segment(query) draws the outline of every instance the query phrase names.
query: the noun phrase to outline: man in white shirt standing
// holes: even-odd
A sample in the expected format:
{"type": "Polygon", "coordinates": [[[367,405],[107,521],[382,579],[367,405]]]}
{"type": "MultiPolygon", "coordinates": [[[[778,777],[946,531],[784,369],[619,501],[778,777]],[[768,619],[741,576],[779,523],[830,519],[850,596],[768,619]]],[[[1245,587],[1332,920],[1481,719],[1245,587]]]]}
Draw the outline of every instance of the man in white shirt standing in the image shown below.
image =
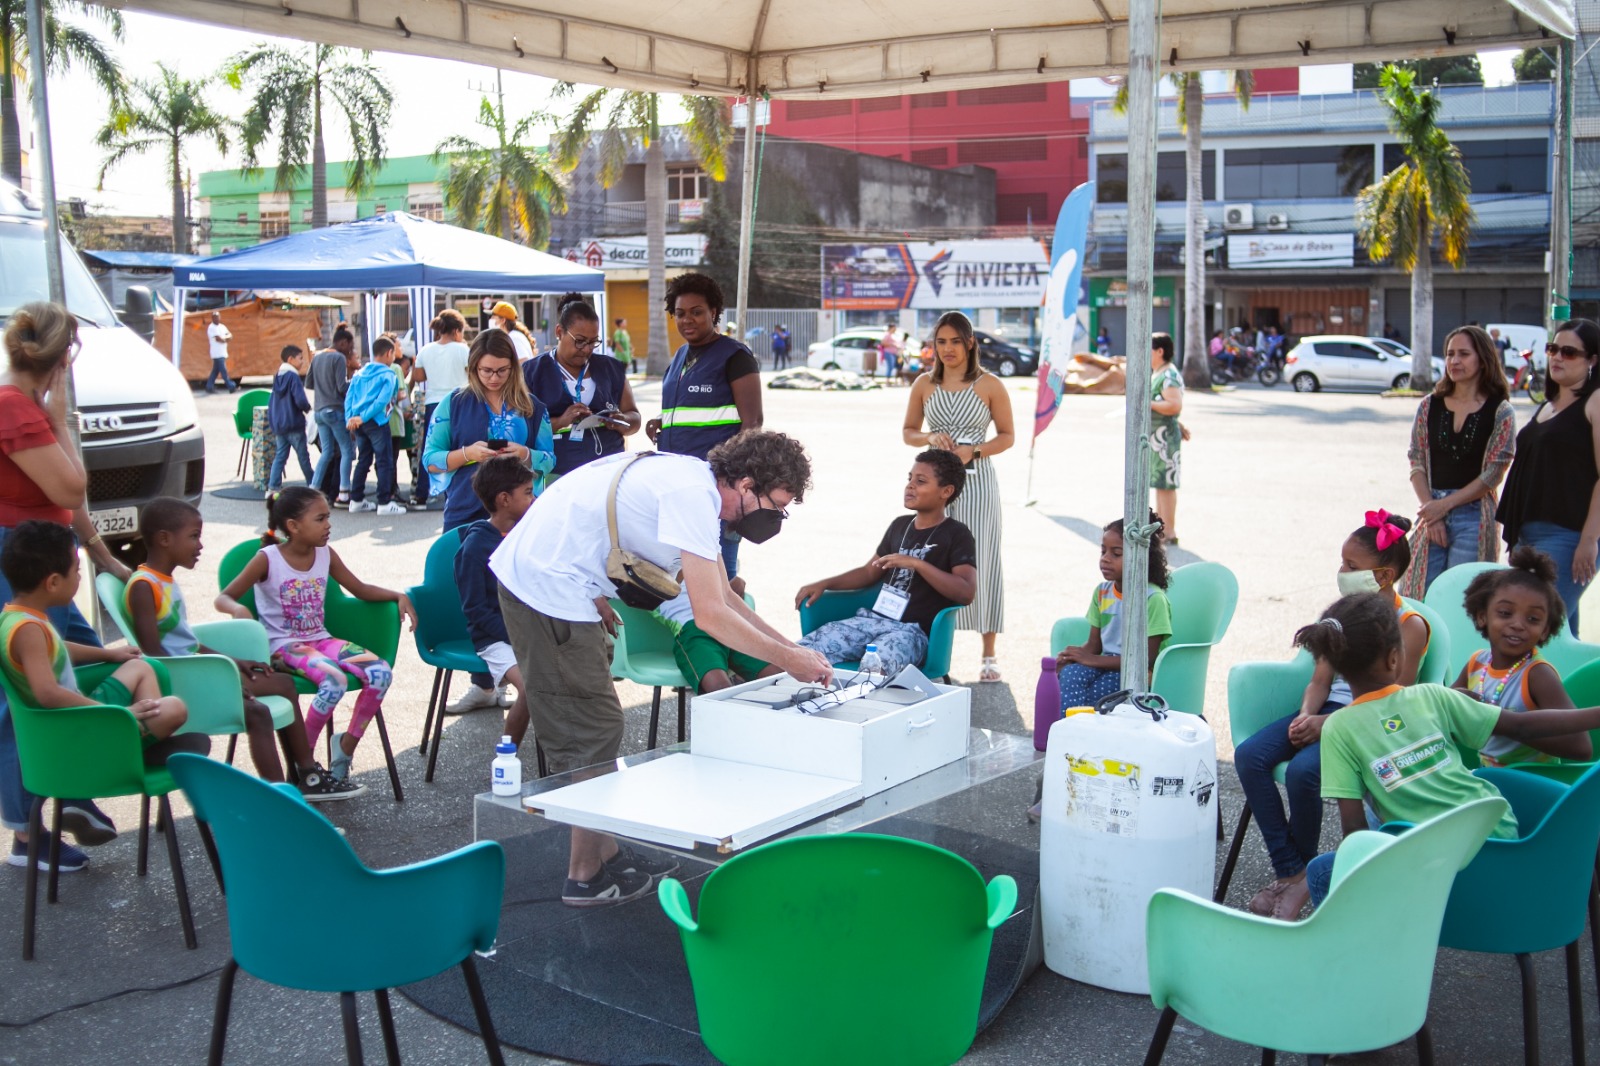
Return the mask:
{"type": "MultiPolygon", "coordinates": [[[[605,572],[611,545],[607,517],[610,484],[629,455],[622,453],[584,465],[562,477],[536,501],[491,557],[490,568],[498,579],[501,611],[525,683],[532,724],[552,774],[615,760],[625,720],[609,671],[616,618],[607,601],[619,592],[605,572]]],[[[781,433],[750,429],[714,447],[706,459],[665,453],[636,458],[619,484],[616,509],[619,546],[681,578],[699,627],[725,646],[776,665],[803,682],[832,681],[832,668],[821,654],[795,645],[759,618],[731,588],[721,561],[721,522],[757,544],[777,534],[790,504],[800,502],[810,481],[810,461],[799,442],[781,433]]],[[[608,834],[573,828],[563,902],[576,907],[615,904],[642,895],[678,866],[621,846],[608,834]]]]}
{"type": "MultiPolygon", "coordinates": [[[[447,308],[435,319],[437,339],[426,345],[417,353],[411,375],[412,384],[420,382],[424,385],[424,408],[420,437],[424,441],[436,407],[458,389],[466,385],[469,349],[463,340],[466,321],[457,310],[447,308]]],[[[414,486],[413,505],[424,506],[429,498],[429,480],[425,474],[418,477],[414,486]]]]}
{"type": "Polygon", "coordinates": [[[220,312],[213,310],[207,330],[207,334],[212,365],[212,370],[205,383],[205,392],[210,395],[216,391],[212,386],[212,382],[219,379],[229,393],[236,391],[239,385],[229,378],[227,367],[228,344],[232,337],[231,331],[222,323],[220,312]]]}

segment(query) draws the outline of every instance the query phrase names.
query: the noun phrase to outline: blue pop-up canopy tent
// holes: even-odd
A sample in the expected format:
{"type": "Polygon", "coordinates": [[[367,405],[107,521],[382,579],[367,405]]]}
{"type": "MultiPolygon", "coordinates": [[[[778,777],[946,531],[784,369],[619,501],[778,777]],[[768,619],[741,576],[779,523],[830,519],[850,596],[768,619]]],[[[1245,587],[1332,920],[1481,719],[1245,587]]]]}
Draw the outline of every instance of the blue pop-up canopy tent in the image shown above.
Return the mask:
{"type": "Polygon", "coordinates": [[[402,291],[409,293],[416,336],[422,340],[437,289],[502,293],[604,292],[604,273],[506,240],[400,212],[298,233],[235,252],[200,259],[175,268],[174,360],[181,351],[184,289],[288,289],[318,291],[360,291],[368,294],[367,319],[370,345],[380,293],[402,291]]]}

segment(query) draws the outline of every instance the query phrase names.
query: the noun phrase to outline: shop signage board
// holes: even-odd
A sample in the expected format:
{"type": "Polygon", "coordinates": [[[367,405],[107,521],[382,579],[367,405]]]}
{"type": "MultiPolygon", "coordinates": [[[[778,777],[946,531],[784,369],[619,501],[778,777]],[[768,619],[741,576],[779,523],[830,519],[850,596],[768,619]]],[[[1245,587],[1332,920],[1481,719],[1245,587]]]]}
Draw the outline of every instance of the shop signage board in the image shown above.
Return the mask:
{"type": "Polygon", "coordinates": [[[1326,234],[1255,234],[1229,235],[1228,240],[1227,266],[1231,269],[1310,269],[1351,268],[1354,264],[1354,235],[1350,233],[1330,233],[1326,234]]]}
{"type": "MultiPolygon", "coordinates": [[[[567,260],[593,268],[606,270],[646,268],[649,263],[646,236],[582,239],[567,249],[564,256],[567,260]]],[[[668,268],[697,266],[704,262],[707,237],[704,233],[666,234],[666,264],[668,268]]]]}
{"type": "Polygon", "coordinates": [[[989,307],[1041,307],[1050,271],[1049,256],[1041,240],[1019,239],[863,244],[828,244],[822,246],[822,305],[824,309],[889,310],[907,309],[944,310],[989,307]]]}

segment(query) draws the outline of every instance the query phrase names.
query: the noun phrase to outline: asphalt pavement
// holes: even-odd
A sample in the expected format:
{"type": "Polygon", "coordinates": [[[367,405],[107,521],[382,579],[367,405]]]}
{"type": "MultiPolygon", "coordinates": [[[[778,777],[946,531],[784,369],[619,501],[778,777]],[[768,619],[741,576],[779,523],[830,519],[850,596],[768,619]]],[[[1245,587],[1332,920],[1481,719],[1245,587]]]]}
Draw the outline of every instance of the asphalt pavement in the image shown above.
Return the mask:
{"type": "MultiPolygon", "coordinates": [[[[1194,437],[1186,447],[1173,566],[1202,559],[1223,562],[1236,573],[1242,591],[1232,626],[1211,660],[1205,711],[1227,760],[1225,678],[1234,662],[1288,658],[1290,634],[1334,599],[1339,546],[1370,508],[1415,513],[1405,454],[1414,403],[1370,395],[1296,393],[1249,386],[1188,398],[1183,417],[1194,437]]],[[[137,807],[131,799],[107,802],[124,836],[95,852],[89,870],[63,878],[61,904],[41,907],[38,961],[20,961],[22,869],[0,871],[0,986],[0,1063],[133,1065],[203,1062],[219,968],[227,958],[226,916],[181,798],[178,822],[201,939],[198,951],[183,950],[163,850],[158,844],[147,879],[134,877],[137,807]]],[[[1003,500],[1006,625],[998,646],[1003,683],[976,685],[980,652],[977,634],[957,634],[952,678],[973,688],[973,724],[1017,732],[1031,731],[1034,686],[1053,620],[1082,613],[1096,581],[1100,528],[1120,513],[1124,415],[1121,397],[1068,397],[1054,423],[1029,451],[1035,392],[1030,380],[1009,383],[1019,443],[996,459],[1003,500]]],[[[775,541],[743,548],[741,565],[758,608],[781,631],[799,635],[793,595],[802,583],[846,570],[870,557],[885,525],[901,511],[901,485],[915,453],[900,440],[908,389],[857,393],[764,392],[768,425],[799,436],[814,456],[815,483],[775,541]]],[[[497,717],[480,712],[447,722],[436,781],[426,785],[416,748],[432,675],[406,639],[385,708],[406,792],[404,804],[393,803],[374,735],[357,752],[354,771],[369,789],[362,799],[322,807],[372,867],[396,866],[456,848],[472,840],[472,795],[487,788],[497,717]]],[[[974,1047],[968,1061],[1006,1066],[1040,1063],[1140,1062],[1157,1014],[1147,999],[1095,990],[1040,970],[974,1047]]],[[[1495,1063],[1521,1061],[1516,968],[1507,958],[1444,953],[1432,1006],[1440,1062],[1495,1063]]],[[[337,997],[285,991],[242,976],[235,992],[228,1063],[342,1060],[337,997]]],[[[213,618],[217,563],[229,547],[263,529],[264,505],[217,498],[209,490],[229,485],[239,444],[232,427],[232,397],[197,397],[209,449],[203,557],[197,571],[178,574],[194,620],[213,618]]],[[[388,517],[335,512],[333,545],[362,579],[400,589],[420,580],[424,553],[440,526],[437,512],[388,517]]],[[[394,997],[402,1053],[410,1064],[482,1062],[478,1039],[394,997]]],[[[284,870],[283,935],[296,936],[362,901],[335,898],[284,870]]],[[[1020,817],[1032,790],[1032,770],[964,819],[1023,841],[1037,834],[1020,817]]],[[[1545,1054],[1567,1055],[1566,1014],[1559,953],[1539,962],[1545,1054]]],[[[1180,1022],[1167,1063],[1255,1062],[1255,1053],[1180,1022]]],[[[624,682],[618,687],[629,717],[624,752],[643,750],[650,691],[624,682]]],[[[1251,837],[1230,901],[1239,906],[1268,876],[1258,836],[1251,837]]],[[[1316,974],[1284,974],[1284,1001],[1261,1009],[1318,1009],[1316,974]]],[[[1593,970],[1586,946],[1583,970],[1589,1005],[1588,1044],[1597,1046],[1593,970]]],[[[1414,1051],[1406,1046],[1340,1061],[1412,1063],[1414,1051]]],[[[1230,768],[1223,768],[1223,801],[1230,828],[1240,797],[1230,768]]],[[[375,1059],[382,1045],[368,1001],[362,1009],[367,1054],[375,1059]]],[[[634,390],[647,417],[659,409],[659,387],[645,383],[634,390]]],[[[344,951],[336,932],[307,942],[312,954],[344,951]]],[[[507,1049],[509,1063],[545,1061],[507,1049]]]]}

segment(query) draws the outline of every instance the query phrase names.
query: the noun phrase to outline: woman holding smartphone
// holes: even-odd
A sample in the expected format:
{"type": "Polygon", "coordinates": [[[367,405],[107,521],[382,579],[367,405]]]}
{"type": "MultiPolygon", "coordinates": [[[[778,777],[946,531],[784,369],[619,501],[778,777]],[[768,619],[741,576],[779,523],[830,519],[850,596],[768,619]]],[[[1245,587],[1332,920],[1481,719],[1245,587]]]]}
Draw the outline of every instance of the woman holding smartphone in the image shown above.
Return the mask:
{"type": "Polygon", "coordinates": [[[542,478],[555,467],[551,423],[544,405],[529,395],[517,365],[516,350],[504,331],[486,330],[475,339],[469,351],[466,384],[439,404],[428,432],[423,461],[432,478],[433,492],[445,492],[443,531],[488,517],[471,486],[475,465],[501,454],[515,455],[535,472],[537,489],[542,488],[542,478]]]}
{"type": "Polygon", "coordinates": [[[528,392],[549,411],[554,440],[555,465],[551,480],[603,456],[626,450],[624,437],[637,431],[643,423],[626,376],[626,365],[607,356],[596,360],[592,355],[602,336],[598,313],[582,294],[570,293],[560,299],[557,315],[556,346],[533,360],[523,363],[521,370],[528,392]]]}

